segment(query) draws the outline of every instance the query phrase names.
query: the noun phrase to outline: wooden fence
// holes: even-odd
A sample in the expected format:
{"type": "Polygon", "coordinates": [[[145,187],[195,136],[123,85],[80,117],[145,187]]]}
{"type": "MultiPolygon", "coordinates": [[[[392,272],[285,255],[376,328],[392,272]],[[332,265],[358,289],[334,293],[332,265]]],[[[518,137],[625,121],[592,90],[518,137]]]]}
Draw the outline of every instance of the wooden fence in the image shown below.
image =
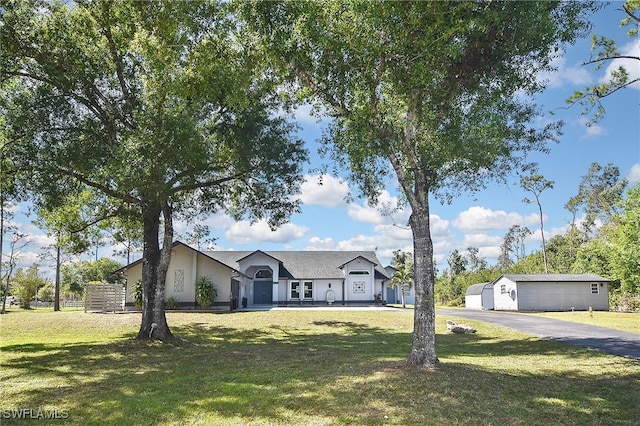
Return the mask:
{"type": "Polygon", "coordinates": [[[87,284],[85,287],[85,294],[84,311],[101,312],[109,312],[124,311],[125,293],[124,287],[120,284],[87,284]]]}

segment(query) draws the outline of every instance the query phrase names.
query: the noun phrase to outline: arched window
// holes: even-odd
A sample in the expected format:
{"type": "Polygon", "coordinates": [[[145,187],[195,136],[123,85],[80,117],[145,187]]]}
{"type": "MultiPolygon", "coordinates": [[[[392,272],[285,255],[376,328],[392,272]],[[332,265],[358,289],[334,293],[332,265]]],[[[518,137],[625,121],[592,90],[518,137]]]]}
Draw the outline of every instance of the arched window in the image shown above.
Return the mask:
{"type": "Polygon", "coordinates": [[[269,269],[261,269],[257,271],[254,277],[256,279],[266,279],[273,278],[273,272],[269,269]]]}

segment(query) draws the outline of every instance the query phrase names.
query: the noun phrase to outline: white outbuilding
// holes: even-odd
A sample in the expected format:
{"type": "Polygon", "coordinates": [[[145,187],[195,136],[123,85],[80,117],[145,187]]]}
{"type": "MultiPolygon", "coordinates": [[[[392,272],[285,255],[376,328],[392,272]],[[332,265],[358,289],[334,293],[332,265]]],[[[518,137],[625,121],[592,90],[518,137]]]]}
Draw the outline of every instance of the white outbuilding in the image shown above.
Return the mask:
{"type": "Polygon", "coordinates": [[[609,307],[609,281],[601,276],[590,274],[506,274],[501,276],[493,282],[493,304],[495,310],[530,311],[547,311],[596,310],[607,311],[609,307]]]}
{"type": "Polygon", "coordinates": [[[493,283],[488,282],[475,284],[468,287],[465,294],[465,309],[490,310],[494,308],[493,297],[493,283]]]}

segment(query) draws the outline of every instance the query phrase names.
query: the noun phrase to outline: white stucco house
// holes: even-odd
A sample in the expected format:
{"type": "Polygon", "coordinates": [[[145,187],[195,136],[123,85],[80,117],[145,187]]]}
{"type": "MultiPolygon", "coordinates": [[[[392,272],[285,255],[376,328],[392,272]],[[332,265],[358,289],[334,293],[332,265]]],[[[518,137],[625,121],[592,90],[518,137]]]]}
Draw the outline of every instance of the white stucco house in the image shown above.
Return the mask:
{"type": "Polygon", "coordinates": [[[474,284],[468,287],[465,294],[465,308],[469,309],[488,310],[494,309],[494,304],[493,283],[489,282],[487,283],[482,283],[474,284]]]}
{"type": "MultiPolygon", "coordinates": [[[[165,285],[165,299],[173,298],[178,301],[181,307],[192,308],[197,306],[195,299],[195,283],[202,276],[210,277],[219,293],[213,306],[227,307],[314,304],[318,305],[339,304],[369,304],[376,300],[385,301],[385,284],[390,278],[373,251],[199,251],[179,241],[173,244],[171,259],[165,285]]],[[[133,308],[133,284],[142,277],[142,261],[138,260],[118,271],[126,277],[126,295],[125,306],[133,308]]]]}
{"type": "Polygon", "coordinates": [[[557,311],[584,310],[609,310],[609,280],[594,274],[505,274],[496,279],[492,284],[493,288],[493,309],[498,310],[529,311],[557,311]]]}

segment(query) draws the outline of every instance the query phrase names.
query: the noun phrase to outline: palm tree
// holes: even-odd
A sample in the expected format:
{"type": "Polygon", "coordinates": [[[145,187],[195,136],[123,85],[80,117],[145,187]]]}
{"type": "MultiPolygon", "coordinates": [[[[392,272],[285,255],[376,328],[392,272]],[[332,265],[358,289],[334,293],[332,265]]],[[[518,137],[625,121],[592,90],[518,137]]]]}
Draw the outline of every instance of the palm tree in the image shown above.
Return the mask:
{"type": "Polygon", "coordinates": [[[406,308],[405,301],[405,292],[408,288],[410,290],[413,286],[413,280],[414,276],[413,263],[412,259],[406,258],[404,263],[399,265],[397,269],[391,278],[390,285],[391,288],[396,288],[394,287],[399,286],[401,290],[401,295],[403,308],[406,308]]]}

